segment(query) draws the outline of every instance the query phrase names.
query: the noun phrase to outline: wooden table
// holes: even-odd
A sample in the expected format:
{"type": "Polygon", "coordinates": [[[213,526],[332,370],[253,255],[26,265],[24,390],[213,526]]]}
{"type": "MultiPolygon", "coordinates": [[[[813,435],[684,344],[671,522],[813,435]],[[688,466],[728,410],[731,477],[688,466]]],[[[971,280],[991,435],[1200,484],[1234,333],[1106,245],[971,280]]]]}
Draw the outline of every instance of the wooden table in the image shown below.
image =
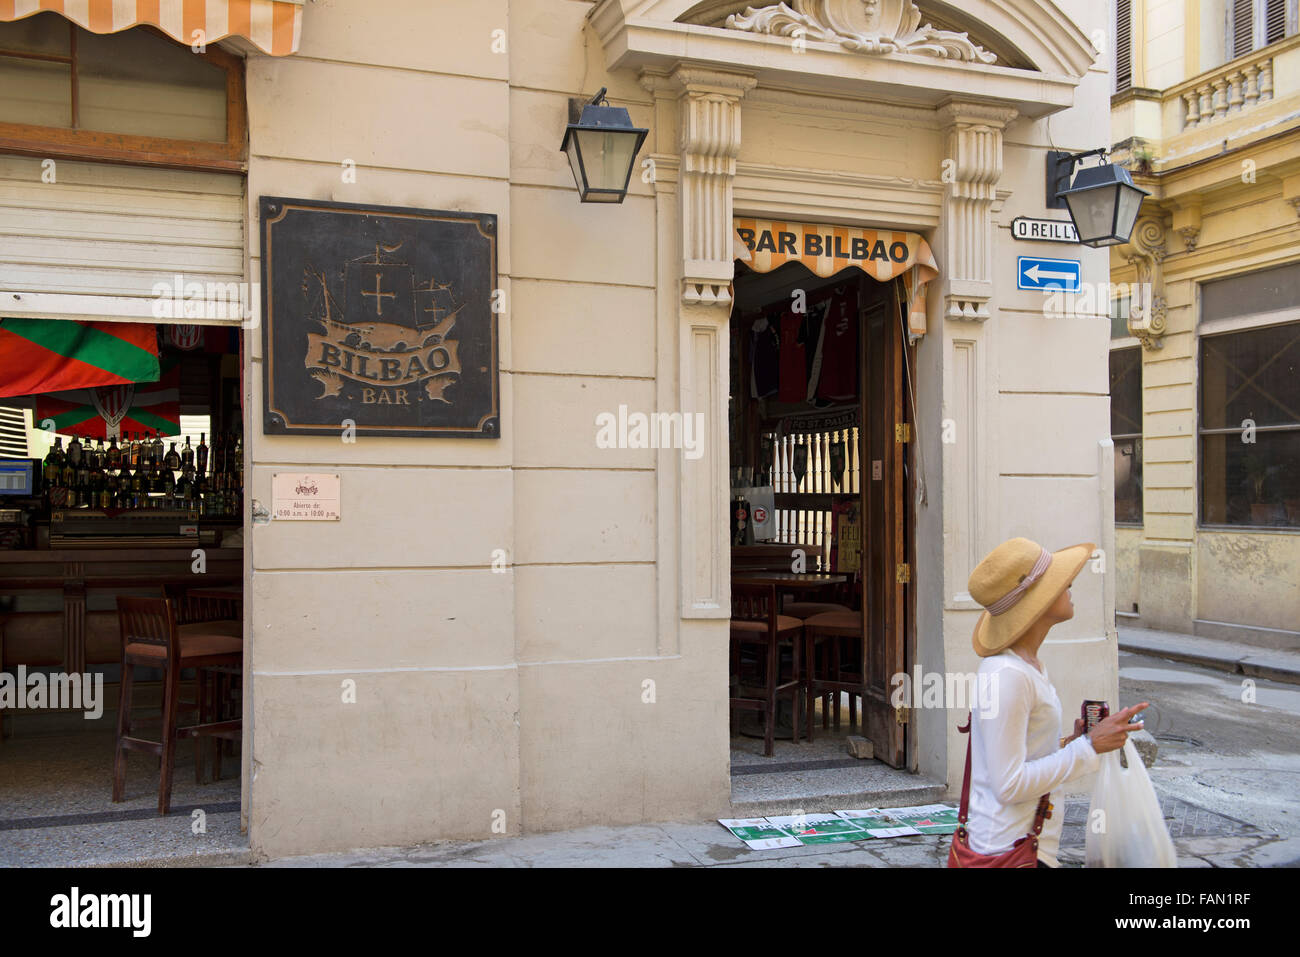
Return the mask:
{"type": "Polygon", "coordinates": [[[848,580],[847,575],[831,573],[802,573],[778,571],[747,571],[732,573],[732,581],[745,584],[773,585],[780,591],[807,591],[844,583],[848,580]]]}
{"type": "Polygon", "coordinates": [[[205,587],[203,588],[186,588],[186,594],[195,598],[238,601],[243,602],[243,588],[235,588],[205,587]]]}

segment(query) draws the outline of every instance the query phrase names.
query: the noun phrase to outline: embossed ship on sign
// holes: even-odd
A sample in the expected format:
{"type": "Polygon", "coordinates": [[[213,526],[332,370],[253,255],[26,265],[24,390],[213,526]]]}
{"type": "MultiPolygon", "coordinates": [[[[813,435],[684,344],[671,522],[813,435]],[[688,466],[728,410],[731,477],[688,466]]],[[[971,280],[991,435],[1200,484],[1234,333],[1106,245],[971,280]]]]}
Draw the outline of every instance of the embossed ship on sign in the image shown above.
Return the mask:
{"type": "Polygon", "coordinates": [[[392,435],[499,437],[496,317],[492,309],[495,283],[495,217],[491,215],[336,204],[262,197],[266,433],[392,435]]]}

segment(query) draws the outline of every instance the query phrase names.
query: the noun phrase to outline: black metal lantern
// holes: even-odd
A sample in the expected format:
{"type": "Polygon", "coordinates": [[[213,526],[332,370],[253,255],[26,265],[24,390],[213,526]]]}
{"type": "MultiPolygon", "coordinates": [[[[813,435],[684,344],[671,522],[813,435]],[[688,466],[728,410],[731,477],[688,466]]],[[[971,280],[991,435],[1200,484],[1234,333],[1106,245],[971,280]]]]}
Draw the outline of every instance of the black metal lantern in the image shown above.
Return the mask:
{"type": "Polygon", "coordinates": [[[633,127],[627,109],[608,106],[605,87],[601,89],[583,108],[579,121],[567,125],[561,148],[568,157],[582,202],[621,203],[626,195],[636,155],[648,133],[648,129],[633,127]]]}
{"type": "MultiPolygon", "coordinates": [[[[1128,171],[1122,167],[1103,162],[1098,165],[1081,169],[1068,189],[1059,190],[1054,197],[1066,205],[1081,244],[1096,248],[1127,243],[1137,219],[1142,199],[1150,194],[1134,185],[1128,171]]],[[[1088,155],[1104,155],[1104,149],[1062,157],[1058,163],[1071,163],[1071,168],[1088,155]]]]}

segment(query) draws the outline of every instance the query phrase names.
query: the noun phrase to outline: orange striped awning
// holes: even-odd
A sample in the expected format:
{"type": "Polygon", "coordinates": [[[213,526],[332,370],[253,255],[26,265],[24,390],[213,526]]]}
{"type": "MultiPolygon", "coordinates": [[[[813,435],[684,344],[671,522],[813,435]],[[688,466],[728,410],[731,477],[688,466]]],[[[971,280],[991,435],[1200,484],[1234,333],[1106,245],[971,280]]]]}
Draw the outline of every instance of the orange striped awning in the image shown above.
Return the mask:
{"type": "Polygon", "coordinates": [[[816,275],[827,278],[851,266],[856,266],[870,276],[883,282],[902,276],[910,304],[909,327],[913,337],[926,333],[925,285],[939,275],[938,266],[925,239],[915,232],[857,229],[847,227],[735,218],[736,234],[748,255],[739,257],[755,272],[768,272],[790,262],[800,262],[816,275]]]}
{"type": "Polygon", "coordinates": [[[301,0],[0,0],[0,22],[18,20],[43,12],[56,12],[94,34],[110,34],[145,24],[153,25],[182,44],[211,43],[233,35],[245,38],[266,53],[277,57],[297,52],[300,41],[302,9],[301,0]]]}

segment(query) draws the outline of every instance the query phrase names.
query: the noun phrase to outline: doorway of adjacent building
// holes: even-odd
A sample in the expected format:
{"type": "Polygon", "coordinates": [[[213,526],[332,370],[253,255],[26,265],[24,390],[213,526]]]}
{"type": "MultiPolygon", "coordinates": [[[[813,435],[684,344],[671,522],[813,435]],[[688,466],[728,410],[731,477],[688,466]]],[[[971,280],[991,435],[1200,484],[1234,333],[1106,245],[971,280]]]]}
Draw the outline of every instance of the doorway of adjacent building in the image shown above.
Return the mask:
{"type": "MultiPolygon", "coordinates": [[[[907,766],[907,714],[892,705],[893,675],[906,672],[911,648],[907,585],[910,579],[911,529],[908,452],[911,426],[906,381],[910,372],[899,282],[877,282],[855,266],[823,279],[795,261],[761,274],[737,261],[730,329],[729,415],[731,567],[734,596],[743,584],[772,578],[780,614],[798,616],[805,631],[829,621],[817,615],[849,612],[833,622],[860,621],[855,636],[816,636],[813,647],[804,639],[801,652],[813,651],[812,668],[787,635],[779,644],[780,683],[800,682],[798,691],[779,700],[774,753],[767,756],[762,713],[732,709],[732,784],[746,777],[788,767],[816,789],[813,778],[841,777],[828,792],[854,793],[873,790],[870,780],[907,766]],[[813,741],[807,740],[807,691],[809,676],[839,680],[839,690],[813,695],[813,741]],[[849,735],[869,740],[874,758],[865,761],[848,755],[849,735]],[[843,775],[865,776],[862,786],[845,786],[843,775]],[[794,708],[799,707],[799,740],[793,740],[794,708]]],[[[751,648],[732,648],[731,698],[752,696],[763,668],[751,648]]]]}

